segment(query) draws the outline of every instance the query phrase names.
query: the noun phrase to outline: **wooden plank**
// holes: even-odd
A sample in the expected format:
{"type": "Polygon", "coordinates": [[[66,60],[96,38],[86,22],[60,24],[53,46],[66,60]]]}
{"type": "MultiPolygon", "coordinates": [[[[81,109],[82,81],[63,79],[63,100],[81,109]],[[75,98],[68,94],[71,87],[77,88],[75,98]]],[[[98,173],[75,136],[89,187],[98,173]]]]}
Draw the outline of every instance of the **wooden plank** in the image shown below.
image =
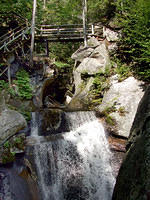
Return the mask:
{"type": "Polygon", "coordinates": [[[84,25],[80,24],[70,24],[56,25],[49,25],[45,24],[47,25],[41,25],[38,27],[67,27],[74,26],[78,26],[82,27],[84,25]]]}
{"type": "Polygon", "coordinates": [[[0,77],[1,76],[8,70],[8,66],[7,68],[5,68],[3,72],[0,73],[0,77]]]}
{"type": "Polygon", "coordinates": [[[57,38],[70,37],[82,37],[85,35],[81,34],[69,34],[71,35],[67,34],[68,35],[64,34],[57,35],[56,33],[56,35],[50,34],[43,34],[41,35],[36,35],[36,37],[53,37],[57,38]]]}
{"type": "Polygon", "coordinates": [[[83,33],[83,28],[65,28],[61,29],[63,28],[59,29],[49,29],[51,28],[47,29],[49,28],[45,29],[39,30],[40,32],[47,31],[52,31],[50,32],[55,31],[59,31],[57,30],[62,31],[82,31],[83,33]]]}

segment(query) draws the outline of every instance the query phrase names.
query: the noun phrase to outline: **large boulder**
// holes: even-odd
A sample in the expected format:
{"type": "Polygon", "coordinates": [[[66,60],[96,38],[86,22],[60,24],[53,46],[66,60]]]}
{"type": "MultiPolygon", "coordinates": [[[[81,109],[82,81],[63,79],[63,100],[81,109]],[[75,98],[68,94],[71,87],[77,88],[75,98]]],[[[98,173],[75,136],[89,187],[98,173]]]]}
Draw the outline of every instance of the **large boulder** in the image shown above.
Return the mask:
{"type": "Polygon", "coordinates": [[[141,200],[146,200],[150,199],[150,85],[149,87],[145,93],[139,105],[136,116],[130,133],[129,142],[127,146],[128,152],[126,157],[119,172],[119,173],[114,191],[113,198],[111,199],[116,200],[121,200],[119,199],[126,200],[136,200],[134,199],[141,200]]]}
{"type": "Polygon", "coordinates": [[[114,111],[108,114],[115,120],[116,124],[116,128],[114,133],[120,136],[122,136],[128,138],[130,131],[135,115],[136,114],[138,105],[144,93],[143,88],[143,82],[137,80],[133,77],[130,77],[125,80],[121,82],[112,79],[112,84],[110,88],[105,94],[101,105],[99,106],[98,107],[98,111],[101,113],[111,109],[111,108],[115,108],[116,109],[112,109],[114,111]]]}
{"type": "Polygon", "coordinates": [[[81,52],[80,54],[81,50],[80,48],[75,54],[73,54],[72,58],[74,58],[76,62],[79,61],[81,62],[73,72],[74,76],[75,91],[75,95],[77,95],[80,91],[81,93],[81,86],[83,82],[82,78],[82,74],[87,74],[90,76],[92,76],[100,72],[105,72],[106,69],[110,68],[111,64],[110,65],[110,60],[107,48],[106,47],[105,43],[97,41],[97,39],[96,38],[92,38],[89,42],[89,45],[91,45],[91,47],[83,49],[82,50],[82,55],[81,52]],[[87,53],[87,50],[89,50],[89,53],[87,53]]]}
{"type": "Polygon", "coordinates": [[[81,63],[77,68],[76,71],[78,71],[80,73],[86,72],[91,75],[92,75],[99,72],[100,71],[104,72],[106,68],[110,67],[110,61],[108,52],[106,48],[106,45],[103,43],[102,43],[97,47],[96,47],[90,55],[90,56],[83,59],[81,63]]]}
{"type": "Polygon", "coordinates": [[[26,120],[24,118],[21,114],[16,111],[5,108],[0,114],[0,144],[7,140],[9,138],[14,135],[19,131],[27,126],[26,120]]]}
{"type": "Polygon", "coordinates": [[[77,51],[72,54],[71,58],[75,60],[76,62],[79,61],[77,62],[82,62],[84,58],[85,58],[89,57],[92,53],[94,49],[100,45],[100,43],[95,37],[91,37],[88,41],[88,43],[87,47],[81,46],[80,47],[77,51]]]}

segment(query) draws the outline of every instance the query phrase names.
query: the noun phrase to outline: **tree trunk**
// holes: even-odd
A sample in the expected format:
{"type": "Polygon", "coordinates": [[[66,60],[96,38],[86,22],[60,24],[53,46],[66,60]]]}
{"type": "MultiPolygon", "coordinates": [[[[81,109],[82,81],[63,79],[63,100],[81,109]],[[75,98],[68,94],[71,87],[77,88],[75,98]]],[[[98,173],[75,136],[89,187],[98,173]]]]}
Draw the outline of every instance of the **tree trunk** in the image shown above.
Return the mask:
{"type": "Polygon", "coordinates": [[[46,9],[46,0],[44,0],[44,4],[43,8],[46,9]]]}
{"type": "Polygon", "coordinates": [[[82,15],[83,19],[83,27],[84,41],[84,45],[86,48],[87,44],[87,30],[86,32],[87,26],[87,1],[85,0],[83,0],[83,17],[82,15]]]}
{"type": "Polygon", "coordinates": [[[34,0],[33,5],[32,21],[31,32],[31,47],[30,62],[32,68],[33,66],[33,59],[34,45],[35,31],[35,18],[36,14],[37,0],[34,0]]]}

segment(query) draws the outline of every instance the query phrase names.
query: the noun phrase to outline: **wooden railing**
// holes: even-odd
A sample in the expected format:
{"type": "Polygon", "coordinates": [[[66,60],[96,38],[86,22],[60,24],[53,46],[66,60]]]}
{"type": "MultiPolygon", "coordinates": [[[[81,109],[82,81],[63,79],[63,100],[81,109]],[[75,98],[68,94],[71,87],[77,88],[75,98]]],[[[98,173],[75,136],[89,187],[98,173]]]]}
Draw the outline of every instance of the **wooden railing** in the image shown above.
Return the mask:
{"type": "MultiPolygon", "coordinates": [[[[55,40],[59,39],[66,40],[73,39],[71,40],[78,39],[82,39],[84,38],[83,25],[81,24],[68,24],[66,25],[42,25],[37,28],[36,29],[36,38],[48,38],[50,40],[55,40]]],[[[94,25],[88,25],[87,27],[86,34],[87,32],[87,37],[93,36],[95,31],[94,29],[94,25]]]]}
{"type": "Polygon", "coordinates": [[[0,37],[0,51],[3,50],[5,51],[3,52],[8,51],[9,51],[8,47],[10,47],[8,46],[19,39],[23,40],[27,39],[27,34],[29,34],[30,28],[30,27],[25,24],[22,24],[22,25],[12,30],[11,30],[6,34],[0,37]]]}

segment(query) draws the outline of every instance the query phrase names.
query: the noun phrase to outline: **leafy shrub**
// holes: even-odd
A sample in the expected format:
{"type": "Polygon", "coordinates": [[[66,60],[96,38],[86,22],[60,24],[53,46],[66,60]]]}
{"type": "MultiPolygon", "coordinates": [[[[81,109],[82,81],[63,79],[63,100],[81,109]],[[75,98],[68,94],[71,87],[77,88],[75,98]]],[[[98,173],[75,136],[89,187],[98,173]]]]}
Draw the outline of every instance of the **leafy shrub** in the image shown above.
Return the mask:
{"type": "Polygon", "coordinates": [[[54,62],[54,63],[57,68],[64,68],[69,67],[69,64],[58,61],[54,62]]]}
{"type": "Polygon", "coordinates": [[[3,89],[9,92],[12,96],[16,96],[17,95],[22,99],[26,99],[28,100],[32,98],[32,88],[30,84],[30,80],[29,75],[25,70],[21,70],[15,75],[17,75],[17,79],[12,82],[12,86],[10,88],[8,82],[4,81],[5,80],[0,80],[0,91],[4,90],[3,89]]]}
{"type": "Polygon", "coordinates": [[[0,80],[0,91],[3,91],[1,90],[6,89],[7,90],[9,86],[8,83],[3,80],[0,80]]]}
{"type": "Polygon", "coordinates": [[[29,74],[24,70],[19,70],[21,71],[17,72],[17,79],[13,82],[16,84],[18,92],[17,90],[17,92],[19,97],[26,99],[28,99],[28,100],[32,98],[32,89],[30,85],[30,81],[29,74]]]}

